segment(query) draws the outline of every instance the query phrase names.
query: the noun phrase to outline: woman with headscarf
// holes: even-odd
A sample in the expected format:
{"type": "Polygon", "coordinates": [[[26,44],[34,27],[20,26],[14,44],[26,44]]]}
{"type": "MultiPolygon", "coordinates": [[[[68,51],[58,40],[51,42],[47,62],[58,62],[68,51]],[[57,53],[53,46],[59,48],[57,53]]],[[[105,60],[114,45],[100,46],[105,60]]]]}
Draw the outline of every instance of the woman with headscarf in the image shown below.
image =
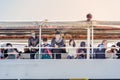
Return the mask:
{"type": "Polygon", "coordinates": [[[77,57],[75,58],[80,59],[86,59],[87,48],[86,50],[85,46],[86,48],[86,44],[83,40],[80,44],[80,47],[77,51],[77,57]]]}

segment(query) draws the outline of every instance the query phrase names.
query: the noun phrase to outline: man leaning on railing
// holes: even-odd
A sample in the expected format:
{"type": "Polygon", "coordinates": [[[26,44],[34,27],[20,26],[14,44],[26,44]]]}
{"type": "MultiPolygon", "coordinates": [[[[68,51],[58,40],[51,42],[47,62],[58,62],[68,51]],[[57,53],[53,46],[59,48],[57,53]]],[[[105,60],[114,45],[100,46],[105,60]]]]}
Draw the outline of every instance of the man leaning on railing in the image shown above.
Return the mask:
{"type": "Polygon", "coordinates": [[[117,54],[118,58],[119,59],[120,59],[120,42],[116,42],[118,43],[116,44],[119,48],[118,48],[116,56],[117,54]]]}
{"type": "Polygon", "coordinates": [[[55,35],[55,39],[54,37],[51,42],[51,46],[55,48],[53,50],[52,48],[52,53],[53,53],[52,57],[57,59],[61,59],[61,53],[63,53],[63,49],[60,49],[60,47],[65,47],[64,41],[62,37],[60,32],[57,31],[55,35]]]}
{"type": "MultiPolygon", "coordinates": [[[[29,38],[28,42],[28,46],[31,47],[38,47],[39,43],[39,37],[36,36],[35,32],[32,32],[31,35],[33,35],[29,38]]],[[[30,51],[30,59],[35,59],[35,54],[38,50],[39,49],[32,48],[30,51]]]]}

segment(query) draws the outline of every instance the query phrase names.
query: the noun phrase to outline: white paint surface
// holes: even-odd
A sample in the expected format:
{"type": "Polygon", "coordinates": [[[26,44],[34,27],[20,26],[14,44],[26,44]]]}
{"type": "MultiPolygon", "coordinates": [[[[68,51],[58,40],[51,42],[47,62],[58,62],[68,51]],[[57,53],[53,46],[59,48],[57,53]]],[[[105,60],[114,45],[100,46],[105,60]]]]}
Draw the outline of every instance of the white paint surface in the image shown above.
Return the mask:
{"type": "Polygon", "coordinates": [[[114,79],[120,79],[120,60],[113,60],[109,59],[105,60],[68,60],[64,59],[66,60],[1,60],[0,63],[0,78],[3,79],[56,79],[60,78],[60,79],[77,78],[84,78],[97,79],[95,78],[104,79],[114,79]]]}

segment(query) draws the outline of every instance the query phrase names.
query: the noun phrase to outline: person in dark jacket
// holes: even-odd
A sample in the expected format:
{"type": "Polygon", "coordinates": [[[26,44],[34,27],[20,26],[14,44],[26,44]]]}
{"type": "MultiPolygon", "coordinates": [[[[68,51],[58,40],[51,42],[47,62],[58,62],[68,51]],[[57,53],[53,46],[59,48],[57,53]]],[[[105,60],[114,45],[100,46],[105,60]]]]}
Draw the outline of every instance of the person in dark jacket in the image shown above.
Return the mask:
{"type": "MultiPolygon", "coordinates": [[[[29,38],[28,42],[28,46],[31,47],[38,47],[39,43],[39,37],[36,36],[35,32],[32,32],[32,36],[29,38]]],[[[39,49],[32,48],[30,51],[30,59],[35,59],[35,54],[38,50],[39,49]]]]}
{"type": "Polygon", "coordinates": [[[55,39],[54,37],[51,42],[51,46],[55,48],[53,50],[52,48],[53,58],[60,59],[61,59],[61,54],[63,51],[63,49],[60,49],[60,47],[64,47],[64,41],[61,35],[61,33],[57,31],[55,35],[55,39]],[[55,54],[56,54],[56,55],[55,56],[55,54]]]}
{"type": "Polygon", "coordinates": [[[105,59],[105,54],[107,47],[107,40],[103,40],[101,44],[98,45],[98,47],[95,52],[95,58],[98,59],[105,59]]]}
{"type": "Polygon", "coordinates": [[[86,57],[87,49],[83,47],[86,47],[86,44],[83,40],[80,44],[81,49],[80,47],[77,51],[77,55],[76,59],[86,59],[86,57]]]}
{"type": "Polygon", "coordinates": [[[116,44],[119,48],[118,48],[116,56],[117,54],[118,58],[119,59],[120,59],[120,42],[116,42],[118,43],[116,44]]]}

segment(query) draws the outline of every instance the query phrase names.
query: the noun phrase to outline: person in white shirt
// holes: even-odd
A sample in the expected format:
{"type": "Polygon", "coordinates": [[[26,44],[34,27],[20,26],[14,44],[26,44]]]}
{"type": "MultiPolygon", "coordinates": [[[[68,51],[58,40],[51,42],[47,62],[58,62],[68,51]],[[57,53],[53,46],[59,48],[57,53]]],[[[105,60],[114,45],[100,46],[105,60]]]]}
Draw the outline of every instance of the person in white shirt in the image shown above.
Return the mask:
{"type": "Polygon", "coordinates": [[[76,46],[74,39],[70,39],[69,42],[69,46],[68,47],[70,48],[67,48],[68,54],[67,59],[74,59],[76,56],[76,49],[73,47],[77,47],[76,46]]]}
{"type": "Polygon", "coordinates": [[[117,50],[115,45],[112,45],[110,51],[108,48],[106,51],[105,57],[108,59],[117,59],[118,56],[115,54],[117,54],[117,50]]]}

